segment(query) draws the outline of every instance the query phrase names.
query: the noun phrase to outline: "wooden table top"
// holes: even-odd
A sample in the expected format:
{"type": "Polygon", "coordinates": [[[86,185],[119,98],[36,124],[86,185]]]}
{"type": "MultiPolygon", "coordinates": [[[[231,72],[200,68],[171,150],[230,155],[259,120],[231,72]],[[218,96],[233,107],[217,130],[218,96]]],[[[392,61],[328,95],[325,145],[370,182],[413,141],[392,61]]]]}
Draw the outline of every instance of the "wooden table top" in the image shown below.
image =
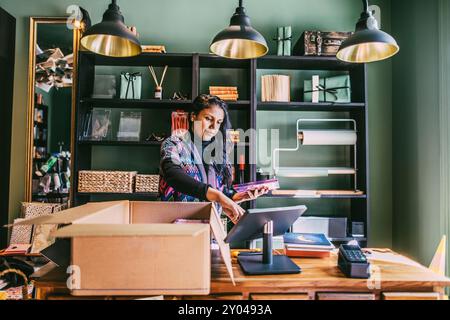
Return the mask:
{"type": "MultiPolygon", "coordinates": [[[[337,267],[337,254],[335,251],[330,258],[324,259],[302,258],[292,260],[301,267],[302,272],[298,274],[285,275],[245,276],[234,258],[233,261],[233,269],[236,285],[233,285],[223,263],[219,257],[212,258],[211,294],[220,293],[234,293],[247,291],[258,292],[277,290],[286,292],[293,288],[339,288],[357,290],[368,290],[368,285],[377,290],[408,288],[422,288],[445,287],[450,286],[450,279],[438,274],[408,258],[392,253],[402,259],[401,263],[375,260],[371,260],[371,279],[356,279],[346,278],[337,267]]],[[[65,270],[54,265],[48,265],[38,273],[32,276],[35,280],[36,287],[46,287],[65,288],[68,275],[65,270]]]]}
{"type": "MultiPolygon", "coordinates": [[[[450,286],[450,279],[436,273],[414,261],[389,250],[391,256],[397,256],[402,263],[371,259],[368,253],[368,257],[371,264],[371,277],[367,279],[354,279],[348,278],[337,268],[337,251],[333,252],[331,257],[326,259],[302,258],[295,258],[291,259],[303,270],[300,274],[251,276],[245,275],[235,259],[233,259],[233,270],[236,286],[232,285],[224,264],[218,259],[213,259],[211,289],[211,293],[227,292],[260,291],[271,288],[283,289],[294,288],[343,288],[367,290],[369,286],[376,289],[392,289],[420,287],[443,287],[450,286]]],[[[370,252],[378,249],[366,249],[370,252]]],[[[383,254],[378,253],[377,257],[383,254]]]]}

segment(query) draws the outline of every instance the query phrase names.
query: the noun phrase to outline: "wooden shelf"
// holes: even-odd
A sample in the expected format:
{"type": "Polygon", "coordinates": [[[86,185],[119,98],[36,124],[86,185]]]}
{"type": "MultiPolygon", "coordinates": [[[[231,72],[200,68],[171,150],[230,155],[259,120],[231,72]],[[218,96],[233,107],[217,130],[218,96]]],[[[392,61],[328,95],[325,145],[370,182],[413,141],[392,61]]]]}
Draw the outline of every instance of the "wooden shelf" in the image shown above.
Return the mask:
{"type": "MultiPolygon", "coordinates": [[[[81,103],[85,103],[89,104],[93,107],[118,108],[123,109],[163,109],[170,110],[181,109],[190,110],[192,107],[192,100],[175,100],[165,99],[161,100],[157,99],[110,99],[88,98],[81,99],[81,103]]],[[[240,100],[238,101],[232,101],[226,102],[229,108],[233,110],[246,110],[246,107],[250,107],[250,100],[240,100]]]]}
{"type": "Polygon", "coordinates": [[[328,70],[332,71],[343,70],[350,70],[358,67],[358,65],[354,64],[347,63],[340,61],[335,57],[328,57],[306,56],[280,56],[268,55],[257,59],[257,69],[283,69],[306,70],[328,70]]]}
{"type": "Polygon", "coordinates": [[[215,68],[238,69],[249,69],[251,66],[251,59],[229,59],[218,56],[213,54],[199,54],[199,68],[215,68]]]}
{"type": "Polygon", "coordinates": [[[36,258],[46,258],[40,253],[5,253],[4,251],[0,251],[0,257],[19,257],[36,258]]]}
{"type": "Polygon", "coordinates": [[[35,199],[53,199],[60,198],[69,197],[69,193],[51,193],[47,194],[32,194],[32,198],[35,199]]]}
{"type": "MultiPolygon", "coordinates": [[[[160,67],[167,65],[170,67],[191,68],[195,54],[196,53],[143,53],[135,57],[119,58],[108,57],[100,55],[87,51],[81,51],[79,56],[88,59],[92,63],[96,65],[115,66],[141,66],[146,67],[149,65],[160,67]]],[[[285,56],[267,55],[257,59],[257,69],[287,69],[310,70],[349,70],[358,68],[358,64],[352,64],[343,62],[334,57],[300,56],[285,56]]],[[[227,59],[211,54],[207,54],[199,53],[199,68],[222,68],[245,69],[251,67],[251,59],[227,59]]]]}
{"type": "Polygon", "coordinates": [[[104,56],[86,51],[80,51],[80,57],[89,59],[94,65],[115,66],[138,66],[147,67],[151,65],[155,67],[163,67],[167,65],[171,67],[188,68],[192,68],[193,54],[175,53],[142,53],[139,55],[134,57],[118,58],[104,56]]]}
{"type": "Polygon", "coordinates": [[[179,100],[161,99],[163,100],[155,99],[119,99],[115,98],[111,99],[91,98],[83,98],[80,103],[86,103],[90,104],[95,107],[121,108],[140,108],[144,109],[161,108],[167,109],[171,106],[176,107],[183,107],[192,105],[192,100],[179,100]]]}
{"type": "Polygon", "coordinates": [[[365,110],[365,103],[350,103],[346,104],[330,103],[321,103],[299,102],[258,102],[257,109],[259,111],[361,111],[365,110]]]}
{"type": "Polygon", "coordinates": [[[268,193],[268,194],[262,196],[262,198],[275,198],[296,199],[366,199],[367,195],[364,194],[360,195],[356,194],[352,195],[341,195],[337,194],[321,195],[316,196],[312,195],[285,195],[268,193]]]}
{"type": "Polygon", "coordinates": [[[148,141],[78,141],[78,144],[81,145],[103,146],[145,146],[160,147],[162,143],[163,142],[152,141],[146,142],[148,141]]]}
{"type": "Polygon", "coordinates": [[[83,193],[77,192],[77,196],[84,197],[89,197],[94,196],[103,198],[111,201],[118,200],[129,200],[133,201],[134,200],[138,201],[151,200],[156,200],[157,196],[157,193],[133,193],[129,194],[123,193],[83,193]]]}
{"type": "Polygon", "coordinates": [[[303,177],[326,177],[332,175],[352,175],[356,174],[356,168],[334,167],[280,167],[277,171],[277,176],[282,177],[296,177],[294,178],[303,177]]]}
{"type": "MultiPolygon", "coordinates": [[[[88,141],[85,140],[76,142],[80,145],[104,146],[145,146],[160,147],[162,144],[162,142],[150,141],[151,142],[143,141],[135,141],[137,142],[131,141],[88,141]]],[[[234,144],[235,149],[236,148],[249,147],[251,143],[245,142],[242,143],[234,144]]]]}

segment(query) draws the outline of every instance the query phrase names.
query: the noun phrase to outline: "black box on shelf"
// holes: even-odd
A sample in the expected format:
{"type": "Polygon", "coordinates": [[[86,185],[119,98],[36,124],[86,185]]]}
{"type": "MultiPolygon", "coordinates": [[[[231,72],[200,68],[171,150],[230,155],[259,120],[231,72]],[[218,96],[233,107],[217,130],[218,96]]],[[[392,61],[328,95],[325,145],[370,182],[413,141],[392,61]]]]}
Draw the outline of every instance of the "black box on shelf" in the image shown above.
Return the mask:
{"type": "Polygon", "coordinates": [[[292,228],[292,232],[299,233],[321,233],[325,234],[329,238],[333,239],[340,238],[347,238],[347,218],[339,218],[317,217],[300,217],[294,224],[292,228]]]}

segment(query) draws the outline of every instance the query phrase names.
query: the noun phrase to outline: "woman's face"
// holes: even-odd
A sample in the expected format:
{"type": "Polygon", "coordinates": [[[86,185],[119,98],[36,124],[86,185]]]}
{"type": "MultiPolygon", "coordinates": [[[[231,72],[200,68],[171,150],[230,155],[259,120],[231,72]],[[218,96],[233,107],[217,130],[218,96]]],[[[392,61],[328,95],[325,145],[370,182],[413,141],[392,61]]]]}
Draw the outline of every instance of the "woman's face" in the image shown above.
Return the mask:
{"type": "Polygon", "coordinates": [[[218,105],[213,105],[208,108],[204,109],[197,115],[192,115],[191,120],[194,121],[194,127],[193,131],[197,136],[202,138],[203,141],[210,141],[218,132],[224,120],[224,112],[218,105]]]}

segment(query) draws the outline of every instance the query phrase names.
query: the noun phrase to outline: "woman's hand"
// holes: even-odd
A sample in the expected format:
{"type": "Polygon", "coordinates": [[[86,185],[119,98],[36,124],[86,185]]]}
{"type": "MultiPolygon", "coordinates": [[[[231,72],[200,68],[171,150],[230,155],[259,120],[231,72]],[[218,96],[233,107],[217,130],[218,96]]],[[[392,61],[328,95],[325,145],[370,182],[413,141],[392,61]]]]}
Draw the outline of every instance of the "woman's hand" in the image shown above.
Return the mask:
{"type": "Polygon", "coordinates": [[[269,192],[269,188],[266,186],[262,186],[258,187],[258,186],[246,192],[242,192],[234,194],[233,196],[233,200],[237,203],[241,203],[247,201],[254,200],[259,197],[269,192]]]}
{"type": "Polygon", "coordinates": [[[236,202],[229,198],[221,192],[215,189],[210,187],[207,192],[206,196],[209,201],[218,202],[222,206],[223,210],[233,223],[236,224],[245,212],[245,210],[236,203],[236,202]]]}

